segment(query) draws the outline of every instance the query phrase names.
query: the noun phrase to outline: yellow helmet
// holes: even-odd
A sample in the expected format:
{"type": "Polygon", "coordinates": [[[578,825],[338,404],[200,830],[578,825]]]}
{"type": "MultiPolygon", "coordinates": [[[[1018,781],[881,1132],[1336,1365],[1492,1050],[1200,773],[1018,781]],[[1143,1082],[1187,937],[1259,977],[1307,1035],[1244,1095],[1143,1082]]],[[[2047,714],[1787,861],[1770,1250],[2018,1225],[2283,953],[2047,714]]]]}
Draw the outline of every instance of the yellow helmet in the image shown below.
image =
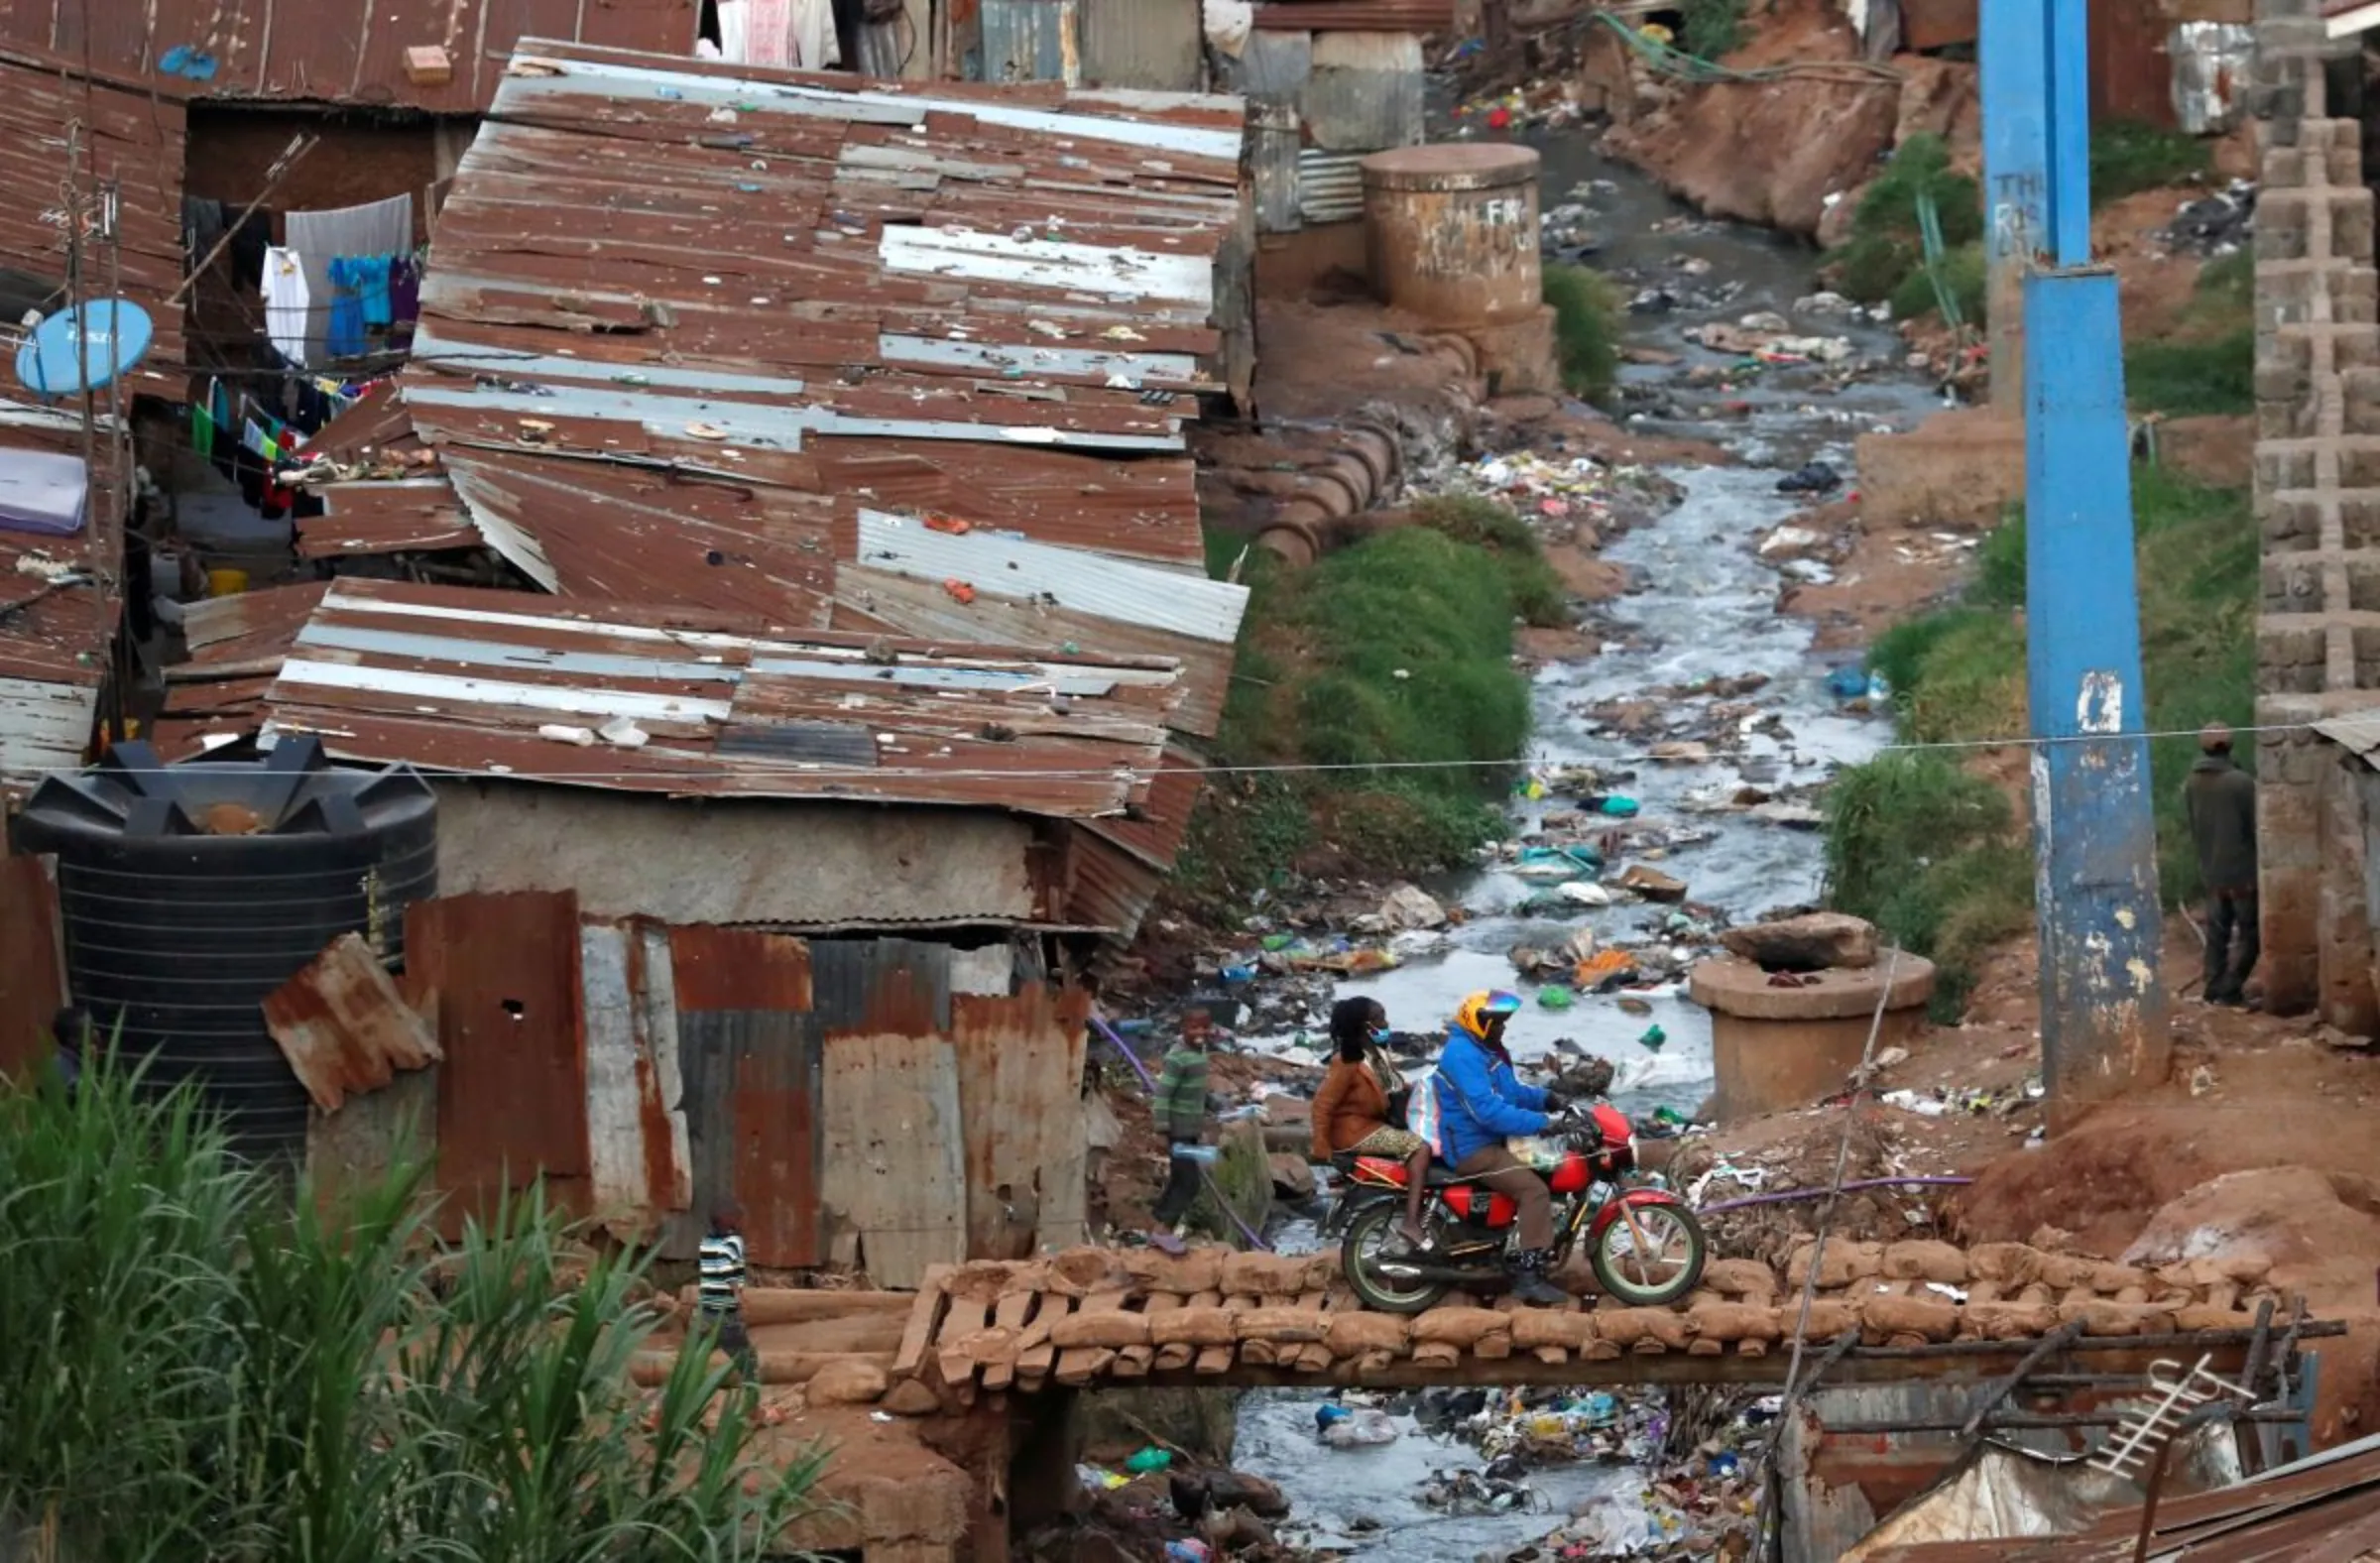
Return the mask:
{"type": "Polygon", "coordinates": [[[1454,1020],[1458,1027],[1475,1038],[1484,1041],[1488,1039],[1493,1021],[1510,1016],[1521,1009],[1521,1001],[1510,992],[1483,990],[1469,995],[1458,1008],[1454,1020]]]}

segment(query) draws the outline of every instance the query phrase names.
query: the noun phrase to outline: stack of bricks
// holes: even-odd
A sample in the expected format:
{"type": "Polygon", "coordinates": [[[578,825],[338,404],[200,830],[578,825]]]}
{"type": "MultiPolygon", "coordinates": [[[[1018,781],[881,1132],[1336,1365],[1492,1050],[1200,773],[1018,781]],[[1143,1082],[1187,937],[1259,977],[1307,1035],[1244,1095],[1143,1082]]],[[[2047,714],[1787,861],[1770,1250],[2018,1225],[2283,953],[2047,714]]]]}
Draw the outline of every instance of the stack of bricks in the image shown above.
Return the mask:
{"type": "Polygon", "coordinates": [[[2365,927],[2359,823],[2353,847],[2325,836],[2345,823],[2340,752],[2308,729],[2312,722],[2380,705],[2380,289],[2375,282],[2373,200],[2364,183],[2359,96],[2360,50],[2327,40],[2320,0],[2258,0],[2258,81],[2250,100],[2262,124],[2263,176],[2256,236],[2256,504],[2263,553],[2257,691],[2260,867],[2266,1003],[2275,1012],[2298,1013],[2320,1006],[2336,1022],[2351,1022],[2372,1009],[2369,934],[2365,927]]]}

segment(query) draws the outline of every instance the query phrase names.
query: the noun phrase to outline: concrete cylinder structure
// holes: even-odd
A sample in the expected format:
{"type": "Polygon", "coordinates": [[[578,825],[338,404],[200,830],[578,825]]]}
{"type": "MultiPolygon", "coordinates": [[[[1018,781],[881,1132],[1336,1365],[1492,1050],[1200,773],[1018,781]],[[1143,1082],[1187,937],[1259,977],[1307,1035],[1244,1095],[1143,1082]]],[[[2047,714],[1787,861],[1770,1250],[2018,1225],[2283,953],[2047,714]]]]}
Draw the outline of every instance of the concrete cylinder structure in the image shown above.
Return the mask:
{"type": "Polygon", "coordinates": [[[1716,1085],[1713,1114],[1721,1124],[1807,1106],[1841,1090],[1862,1061],[1881,991],[1884,1009],[1876,1048],[1906,1043],[1924,1030],[1936,979],[1933,963],[1902,951],[1864,969],[1830,969],[1797,977],[1805,986],[1771,987],[1771,974],[1755,963],[1730,956],[1704,959],[1690,973],[1689,995],[1712,1014],[1716,1085]]]}
{"type": "Polygon", "coordinates": [[[1512,323],[1533,317],[1542,305],[1539,207],[1540,156],[1533,149],[1502,144],[1455,143],[1399,148],[1362,160],[1369,265],[1375,290],[1384,301],[1440,325],[1465,329],[1512,323]]]}

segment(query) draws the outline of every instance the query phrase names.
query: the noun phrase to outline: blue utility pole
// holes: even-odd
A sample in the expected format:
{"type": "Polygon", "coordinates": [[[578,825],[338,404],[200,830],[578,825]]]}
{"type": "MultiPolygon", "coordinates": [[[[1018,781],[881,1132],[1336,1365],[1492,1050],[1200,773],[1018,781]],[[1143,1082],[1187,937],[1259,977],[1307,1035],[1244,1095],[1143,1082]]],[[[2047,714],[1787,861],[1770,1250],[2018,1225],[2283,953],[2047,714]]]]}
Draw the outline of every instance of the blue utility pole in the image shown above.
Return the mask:
{"type": "Polygon", "coordinates": [[[2054,1115],[2165,1077],[2171,1061],[2165,996],[2158,969],[2162,934],[2139,636],[2129,445],[2116,276],[2090,261],[2086,0],[1990,0],[1983,8],[1982,91],[1993,247],[2022,264],[2023,392],[2026,424],[2029,691],[2045,1083],[2054,1115]]]}

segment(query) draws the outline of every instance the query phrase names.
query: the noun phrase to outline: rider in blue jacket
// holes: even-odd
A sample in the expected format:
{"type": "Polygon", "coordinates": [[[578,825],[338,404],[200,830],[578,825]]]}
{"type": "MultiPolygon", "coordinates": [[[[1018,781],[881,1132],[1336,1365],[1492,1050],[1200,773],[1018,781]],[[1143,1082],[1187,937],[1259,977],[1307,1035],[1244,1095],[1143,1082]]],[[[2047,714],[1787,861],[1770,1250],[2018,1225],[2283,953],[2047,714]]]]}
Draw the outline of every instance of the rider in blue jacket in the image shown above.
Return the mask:
{"type": "Polygon", "coordinates": [[[1568,1296],[1547,1280],[1552,1259],[1551,1195],[1544,1177],[1518,1160],[1505,1146],[1507,1139],[1544,1134],[1559,1103],[1545,1091],[1520,1083],[1502,1039],[1504,1026],[1521,1002],[1509,993],[1481,991],[1468,997],[1459,1009],[1437,1067],[1436,1090],[1441,1121],[1436,1155],[1455,1172],[1510,1197],[1516,1205],[1520,1253],[1515,1257],[1513,1296],[1524,1303],[1561,1304],[1568,1296]]]}

